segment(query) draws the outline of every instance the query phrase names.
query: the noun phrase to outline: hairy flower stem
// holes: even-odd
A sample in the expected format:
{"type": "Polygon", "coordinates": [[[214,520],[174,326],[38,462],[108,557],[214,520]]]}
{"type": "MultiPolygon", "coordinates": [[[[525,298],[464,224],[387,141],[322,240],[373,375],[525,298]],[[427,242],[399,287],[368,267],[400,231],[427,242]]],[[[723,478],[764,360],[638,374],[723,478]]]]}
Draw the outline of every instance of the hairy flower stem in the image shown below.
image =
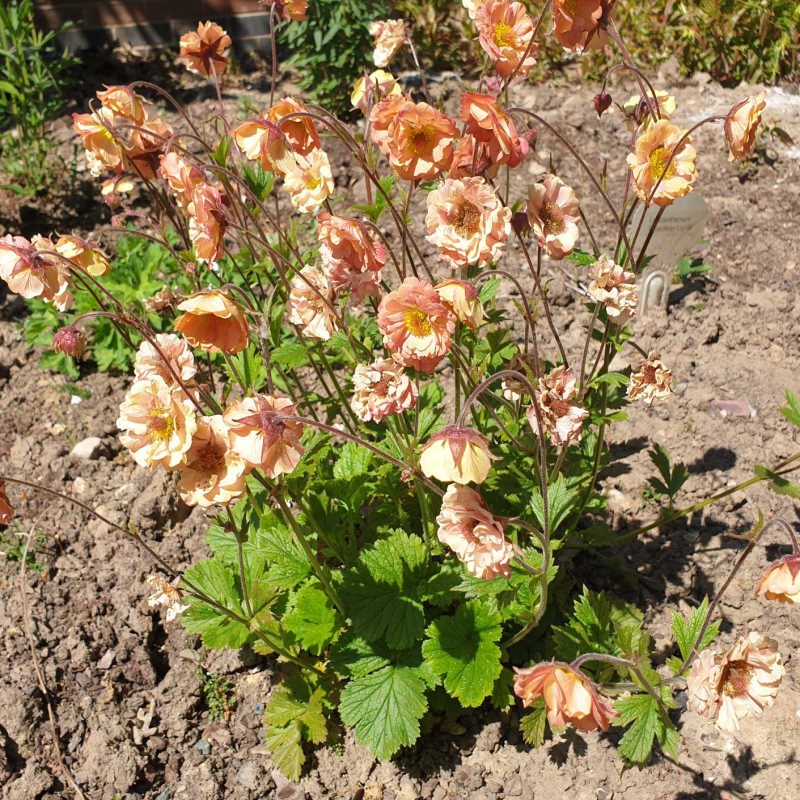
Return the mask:
{"type": "Polygon", "coordinates": [[[311,549],[305,536],[301,530],[294,515],[279,491],[274,493],[273,497],[280,507],[284,517],[292,529],[322,587],[335,607],[344,618],[346,614],[337,593],[328,578],[322,566],[311,549]]]}
{"type": "Polygon", "coordinates": [[[622,658],[602,653],[592,653],[583,654],[570,663],[571,668],[578,670],[582,664],[588,661],[597,661],[623,667],[631,672],[637,679],[641,687],[656,700],[659,705],[666,712],[663,700],[659,694],[650,682],[646,678],[639,667],[637,662],[631,659],[622,658]]]}
{"type": "Polygon", "coordinates": [[[226,508],[230,529],[234,536],[236,541],[240,584],[244,606],[250,619],[254,616],[253,609],[250,599],[248,589],[244,559],[243,546],[247,539],[247,531],[237,526],[234,518],[229,508],[226,508]]]}

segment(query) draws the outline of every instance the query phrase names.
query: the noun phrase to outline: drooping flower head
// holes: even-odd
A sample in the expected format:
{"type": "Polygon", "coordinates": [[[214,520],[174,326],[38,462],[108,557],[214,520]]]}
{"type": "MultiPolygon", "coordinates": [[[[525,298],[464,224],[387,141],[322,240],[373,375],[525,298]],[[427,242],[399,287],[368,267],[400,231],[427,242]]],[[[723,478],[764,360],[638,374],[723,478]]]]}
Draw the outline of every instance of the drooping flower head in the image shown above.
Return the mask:
{"type": "Polygon", "coordinates": [[[190,204],[187,209],[189,214],[189,234],[198,260],[215,263],[224,255],[224,237],[227,226],[227,197],[221,189],[206,182],[202,182],[193,187],[190,204]]]}
{"type": "Polygon", "coordinates": [[[23,237],[7,235],[0,239],[0,279],[4,280],[8,286],[9,290],[27,299],[38,298],[52,303],[60,310],[66,310],[72,305],[73,299],[69,289],[69,275],[68,268],[62,260],[49,252],[55,249],[51,241],[43,237],[35,236],[29,241],[23,237]]]}
{"type": "Polygon", "coordinates": [[[333,306],[334,292],[326,275],[318,268],[310,265],[305,267],[292,279],[287,307],[289,323],[300,326],[303,335],[326,342],[338,328],[333,306]]]}
{"type": "MultiPolygon", "coordinates": [[[[431,180],[448,170],[452,162],[454,143],[457,133],[455,123],[446,115],[424,102],[416,103],[406,100],[396,108],[396,112],[388,127],[385,145],[391,167],[397,176],[406,181],[431,180]]],[[[376,109],[391,99],[387,97],[376,109]]]]}
{"type": "Polygon", "coordinates": [[[369,114],[370,132],[370,138],[373,143],[378,146],[382,154],[388,159],[390,155],[389,144],[391,132],[398,112],[403,108],[408,101],[400,94],[389,94],[373,106],[369,114]]]}
{"type": "Polygon", "coordinates": [[[611,720],[618,715],[608,699],[599,694],[594,684],[585,674],[565,663],[543,663],[524,669],[515,668],[514,693],[522,699],[524,707],[529,707],[540,697],[544,698],[548,721],[552,727],[562,728],[570,724],[581,731],[608,730],[611,720]]]}
{"type": "Polygon", "coordinates": [[[91,242],[76,235],[61,235],[56,242],[54,248],[59,254],[80,269],[95,277],[101,277],[107,275],[111,269],[111,265],[106,255],[91,242]]]}
{"type": "Polygon", "coordinates": [[[298,211],[304,213],[312,213],[318,210],[325,200],[332,196],[334,192],[334,185],[331,167],[327,154],[322,148],[313,150],[306,155],[295,155],[294,166],[287,170],[284,176],[284,187],[289,194],[292,205],[298,211]]]}
{"type": "Polygon", "coordinates": [[[529,142],[520,136],[513,121],[499,105],[492,95],[463,92],[461,99],[461,119],[465,121],[465,132],[471,135],[480,145],[482,154],[492,167],[490,173],[495,174],[499,165],[518,166],[529,152],[529,142]]]}
{"type": "Polygon", "coordinates": [[[126,394],[120,408],[117,426],[121,431],[120,440],[140,466],[150,467],[161,466],[169,470],[176,469],[191,445],[192,437],[197,428],[195,407],[184,392],[169,385],[160,376],[152,376],[134,382],[126,394]]]}
{"type": "Polygon", "coordinates": [[[423,447],[419,458],[420,467],[424,475],[435,478],[443,482],[465,484],[472,482],[479,484],[484,482],[490,470],[493,457],[489,451],[487,438],[475,430],[451,425],[433,435],[423,447]]]}
{"type": "Polygon", "coordinates": [[[767,600],[796,605],[800,604],[800,554],[791,554],[771,564],[759,580],[755,589],[755,595],[763,597],[767,600]]]}
{"type": "MultiPolygon", "coordinates": [[[[308,0],[271,0],[274,4],[276,13],[282,21],[299,21],[301,22],[305,20],[308,6],[308,0]]],[[[267,0],[259,0],[265,5],[269,6],[270,2],[267,0]]]]}
{"type": "Polygon", "coordinates": [[[775,642],[755,632],[751,632],[746,636],[739,637],[725,654],[720,654],[707,650],[702,651],[693,663],[687,681],[690,705],[700,714],[715,720],[719,728],[732,732],[739,730],[739,719],[750,716],[757,716],[774,701],[784,672],[781,656],[775,642]]]}
{"type": "Polygon", "coordinates": [[[514,555],[514,545],[505,537],[502,524],[492,515],[478,492],[467,486],[452,483],[447,488],[437,520],[439,541],[451,549],[472,575],[481,579],[490,580],[500,576],[508,578],[511,573],[510,562],[514,555]]]}
{"type": "Polygon", "coordinates": [[[445,306],[450,309],[458,321],[474,329],[480,326],[484,318],[484,311],[475,285],[470,282],[456,279],[448,279],[437,284],[435,288],[445,306]]]}
{"type": "Polygon", "coordinates": [[[606,256],[601,256],[594,264],[594,277],[588,288],[588,292],[591,298],[605,307],[609,320],[618,325],[624,325],[635,316],[638,303],[638,297],[635,274],[627,271],[606,256]]]}
{"type": "Polygon", "coordinates": [[[195,189],[202,184],[206,183],[203,171],[197,166],[184,158],[174,151],[170,151],[161,156],[158,171],[159,176],[166,181],[180,209],[187,214],[191,213],[195,189]]]}
{"type": "Polygon", "coordinates": [[[385,417],[414,407],[419,399],[416,385],[398,363],[392,359],[380,359],[368,365],[360,364],[356,366],[353,376],[353,393],[350,403],[355,414],[362,422],[378,422],[385,417]]]}
{"type": "MultiPolygon", "coordinates": [[[[564,446],[579,442],[582,436],[582,425],[589,412],[573,403],[576,396],[577,379],[571,368],[558,366],[540,379],[535,391],[545,433],[549,436],[553,446],[564,446]]],[[[527,413],[528,420],[537,435],[542,435],[534,408],[532,404],[527,413]]]]}
{"type": "Polygon", "coordinates": [[[574,191],[555,175],[547,174],[541,183],[537,183],[529,188],[527,210],[528,220],[540,246],[546,249],[551,258],[562,259],[574,249],[579,233],[577,222],[580,218],[580,211],[578,199],[574,191]]]}
{"type": "Polygon", "coordinates": [[[216,23],[209,21],[198,23],[197,31],[188,32],[180,37],[180,57],[187,69],[191,72],[208,77],[214,75],[218,78],[222,76],[227,69],[228,61],[228,52],[231,45],[231,40],[227,33],[216,23]]]}
{"type": "Polygon", "coordinates": [[[554,28],[554,36],[563,47],[574,52],[582,52],[597,33],[606,11],[607,0],[553,0],[552,13],[554,28]]]}
{"type": "Polygon", "coordinates": [[[487,0],[476,7],[475,20],[481,46],[493,62],[498,75],[505,78],[513,74],[525,78],[536,62],[535,55],[536,45],[529,46],[533,38],[534,24],[524,5],[520,2],[505,0],[487,0]]]}
{"type": "Polygon", "coordinates": [[[646,97],[636,93],[629,97],[623,105],[623,110],[633,121],[638,126],[644,128],[649,126],[659,119],[669,120],[675,111],[677,104],[674,96],[663,90],[655,90],[655,97],[648,93],[646,97]],[[653,112],[657,108],[657,114],[655,119],[653,112]]]}
{"type": "Polygon", "coordinates": [[[426,238],[438,247],[441,255],[451,266],[464,269],[472,265],[483,266],[500,258],[510,231],[511,212],[499,199],[490,185],[482,177],[467,177],[462,180],[448,178],[427,195],[426,238]]]}
{"type": "Polygon", "coordinates": [[[96,92],[96,96],[103,108],[117,118],[123,118],[136,125],[144,125],[148,115],[142,97],[135,92],[130,85],[112,85],[96,92]]]}
{"type": "Polygon", "coordinates": [[[766,106],[765,95],[763,92],[753,97],[749,97],[732,107],[725,120],[724,127],[725,136],[729,149],[729,160],[744,159],[750,156],[754,149],[756,133],[761,121],[762,114],[766,106]]]}
{"type": "Polygon", "coordinates": [[[177,385],[176,376],[185,383],[191,380],[197,372],[194,356],[184,339],[169,333],[160,333],[155,335],[155,345],[147,340],[142,341],[137,351],[134,366],[134,375],[137,380],[157,376],[161,378],[169,385],[177,385]]]}
{"type": "Polygon", "coordinates": [[[387,255],[385,248],[374,231],[358,220],[329,214],[321,211],[317,216],[318,224],[317,234],[320,242],[320,259],[334,291],[346,288],[350,289],[355,299],[362,299],[367,296],[379,294],[380,273],[386,263],[387,255]]]}
{"type": "Polygon", "coordinates": [[[173,326],[176,331],[180,332],[191,345],[207,352],[216,352],[237,353],[244,349],[248,342],[248,326],[242,309],[223,292],[218,290],[208,290],[192,294],[176,307],[184,313],[176,319],[173,326]]]}
{"type": "Polygon", "coordinates": [[[666,120],[662,119],[647,127],[637,138],[634,151],[626,157],[640,199],[647,204],[654,203],[659,206],[670,205],[676,198],[687,195],[698,175],[695,165],[696,152],[688,137],[684,138],[686,132],[666,120]]]}
{"type": "Polygon", "coordinates": [[[394,19],[388,20],[379,20],[371,23],[369,31],[374,38],[374,44],[373,61],[376,67],[382,68],[387,66],[406,40],[405,25],[404,20],[394,19]]]}
{"type": "Polygon", "coordinates": [[[299,462],[304,450],[300,440],[304,428],[300,421],[286,418],[296,415],[296,409],[290,398],[277,396],[257,394],[234,402],[225,410],[223,417],[229,429],[232,449],[251,465],[261,469],[271,479],[293,471],[299,462]]]}
{"type": "Polygon", "coordinates": [[[188,609],[188,605],[183,604],[181,594],[179,589],[164,578],[158,575],[149,575],[146,580],[148,584],[154,591],[148,598],[148,604],[151,608],[162,604],[165,608],[165,621],[170,622],[177,618],[182,612],[188,609]]]}
{"type": "Polygon", "coordinates": [[[371,108],[384,98],[390,96],[402,96],[402,91],[395,78],[391,73],[378,69],[366,76],[362,76],[356,81],[351,94],[351,105],[366,114],[368,109],[371,108]]]}
{"type": "Polygon", "coordinates": [[[284,136],[290,150],[296,154],[306,156],[321,148],[321,141],[315,122],[308,114],[309,110],[303,102],[292,97],[287,96],[273,104],[267,112],[267,120],[277,125],[284,136]]]}
{"type": "Polygon", "coordinates": [[[188,505],[198,505],[205,508],[217,504],[226,504],[241,497],[245,490],[245,478],[251,467],[231,448],[230,431],[221,415],[198,417],[198,425],[191,444],[180,466],[180,482],[179,489],[182,500],[188,505]]]}
{"type": "Polygon", "coordinates": [[[61,328],[54,334],[52,342],[52,348],[54,352],[61,353],[74,358],[79,359],[84,353],[86,346],[86,336],[81,330],[74,326],[70,325],[61,328]]]}
{"type": "Polygon", "coordinates": [[[383,336],[384,344],[401,365],[414,367],[422,372],[431,373],[450,349],[451,337],[455,327],[455,320],[452,314],[441,301],[437,292],[429,282],[408,276],[399,288],[386,295],[381,301],[378,309],[377,322],[383,336]]]}
{"type": "Polygon", "coordinates": [[[667,398],[672,392],[672,373],[659,358],[657,353],[651,352],[646,359],[642,361],[638,370],[632,372],[627,392],[628,398],[633,401],[641,399],[647,405],[651,405],[655,399],[667,398]]]}

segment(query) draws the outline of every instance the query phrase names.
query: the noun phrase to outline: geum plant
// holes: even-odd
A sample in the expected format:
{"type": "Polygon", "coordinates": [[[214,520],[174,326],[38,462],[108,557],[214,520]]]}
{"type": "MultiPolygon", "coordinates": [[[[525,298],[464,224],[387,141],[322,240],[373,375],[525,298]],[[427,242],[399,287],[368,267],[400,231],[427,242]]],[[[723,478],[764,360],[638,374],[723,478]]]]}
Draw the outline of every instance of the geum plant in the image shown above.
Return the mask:
{"type": "MultiPolygon", "coordinates": [[[[121,441],[139,465],[174,471],[184,502],[217,510],[206,537],[211,554],[180,575],[135,530],[114,526],[137,539],[160,567],[152,598],[212,648],[247,646],[282,663],[283,680],[266,709],[266,737],[275,762],[289,777],[301,774],[306,745],[327,742],[345,725],[381,759],[413,744],[434,718],[490,703],[502,710],[521,700],[523,734],[532,745],[570,724],[582,730],[626,727],[618,746],[626,762],[644,764],[655,746],[677,755],[674,694],[688,683],[693,705],[726,729],[773,702],[784,669],[774,642],[752,631],[723,654],[708,650],[719,625],[712,617],[720,595],[673,622],[679,656],[655,669],[641,611],[608,596],[576,587],[569,554],[608,546],[710,503],[732,489],[688,509],[665,508],[656,523],[620,536],[605,528],[597,477],[609,459],[603,436],[627,402],[662,400],[670,394],[671,374],[655,353],[644,352],[628,370],[611,371],[612,358],[633,341],[628,325],[637,307],[636,274],[645,262],[652,230],[632,222],[637,207],[663,208],[692,190],[698,176],[689,132],[672,121],[674,98],[656,91],[630,61],[606,2],[553,0],[534,20],[519,1],[487,0],[470,8],[487,64],[478,84],[462,92],[458,119],[405,92],[385,69],[358,79],[351,101],[365,116],[359,131],[297,98],[273,96],[259,118],[228,120],[220,98],[230,37],[211,21],[180,39],[187,68],[209,77],[219,90],[219,117],[198,126],[164,89],[143,83],[105,88],[90,113],[76,114],[73,122],[118,219],[169,249],[191,289],[163,286],[154,301],[172,319],[171,332],[159,332],[105,288],[107,263],[94,244],[74,237],[0,240],[0,273],[13,291],[67,309],[74,293],[90,292],[102,305],[56,333],[55,348],[76,355],[85,343],[82,326],[99,315],[143,338],[118,419],[121,441]],[[609,37],[640,90],[628,116],[632,131],[624,182],[600,181],[582,152],[533,110],[513,106],[513,91],[535,63],[537,43],[549,35],[576,53],[597,36],[609,37]],[[588,217],[566,175],[546,174],[520,197],[512,187],[513,171],[535,157],[531,126],[552,142],[616,221],[610,236],[588,217]],[[585,342],[568,350],[551,314],[543,273],[545,259],[567,261],[585,283],[585,342]],[[344,153],[363,175],[363,197],[336,193],[329,152],[344,153]],[[156,114],[139,90],[174,108],[181,130],[156,114]],[[146,218],[124,194],[134,183],[152,198],[146,218]],[[591,251],[575,249],[585,235],[591,251]]],[[[765,101],[759,95],[699,124],[722,122],[731,158],[746,158],[752,148],[765,101]]],[[[756,588],[766,599],[799,602],[800,554],[794,554],[772,566],[756,588]]],[[[375,61],[385,68],[408,39],[402,20],[375,24],[375,61]]],[[[785,474],[796,468],[800,454],[753,477],[798,496],[785,474]]],[[[276,23],[304,17],[305,4],[273,4],[270,17],[276,23]]],[[[734,573],[768,526],[758,523],[734,573]]],[[[800,405],[789,395],[788,418],[800,424],[800,405]]],[[[612,103],[605,89],[594,101],[600,114],[612,103]]]]}

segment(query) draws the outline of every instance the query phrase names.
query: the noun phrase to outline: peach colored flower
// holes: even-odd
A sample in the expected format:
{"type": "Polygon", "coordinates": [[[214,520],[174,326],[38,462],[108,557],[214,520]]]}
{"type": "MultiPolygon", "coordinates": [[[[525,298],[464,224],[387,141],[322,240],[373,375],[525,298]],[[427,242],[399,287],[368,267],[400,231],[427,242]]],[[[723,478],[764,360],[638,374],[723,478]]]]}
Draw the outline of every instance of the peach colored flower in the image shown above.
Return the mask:
{"type": "Polygon", "coordinates": [[[71,325],[60,328],[54,335],[51,346],[54,352],[61,353],[79,360],[85,351],[87,342],[85,334],[76,327],[71,325]]]}
{"type": "Polygon", "coordinates": [[[59,311],[65,311],[72,306],[74,299],[69,290],[69,269],[61,258],[54,253],[54,245],[49,239],[35,234],[30,241],[22,237],[7,235],[0,239],[0,278],[6,282],[10,291],[28,299],[39,298],[54,305],[59,311]]]}
{"type": "Polygon", "coordinates": [[[724,131],[729,150],[729,160],[744,159],[750,156],[754,149],[756,133],[761,121],[761,117],[766,105],[764,92],[753,97],[749,97],[734,106],[727,115],[724,124],[724,131]]]}
{"type": "Polygon", "coordinates": [[[606,256],[601,256],[594,264],[594,277],[588,288],[588,292],[591,298],[605,307],[609,320],[618,325],[624,325],[635,316],[638,303],[638,296],[635,273],[626,271],[606,256]]]}
{"type": "Polygon", "coordinates": [[[484,266],[500,258],[510,231],[511,210],[503,205],[490,185],[482,177],[467,177],[462,180],[447,179],[427,195],[426,239],[438,247],[441,255],[451,266],[464,269],[471,265],[484,266]]]}
{"type": "Polygon", "coordinates": [[[248,326],[242,308],[221,291],[217,290],[199,291],[191,295],[178,305],[178,310],[186,312],[175,320],[173,326],[176,331],[181,332],[190,345],[206,352],[217,352],[236,353],[246,349],[248,342],[248,326]]]}
{"type": "Polygon", "coordinates": [[[162,466],[169,470],[176,469],[191,445],[192,437],[197,428],[195,407],[184,392],[169,385],[158,375],[133,382],[121,405],[117,425],[121,431],[120,440],[139,465],[147,467],[162,466]]]}
{"type": "MultiPolygon", "coordinates": [[[[623,110],[638,125],[644,127],[651,125],[655,120],[651,109],[654,99],[649,93],[646,98],[639,94],[630,96],[623,106],[623,110]]],[[[655,97],[658,107],[658,119],[669,119],[676,110],[677,104],[674,96],[663,90],[655,90],[655,97]]]]}
{"type": "Polygon", "coordinates": [[[161,178],[166,181],[173,193],[179,207],[185,214],[190,214],[193,207],[194,192],[196,188],[206,183],[203,170],[173,151],[160,155],[158,173],[161,178]]]}
{"type": "Polygon", "coordinates": [[[224,254],[224,237],[227,226],[226,214],[227,196],[218,188],[204,182],[194,187],[188,208],[189,218],[189,235],[195,250],[197,260],[215,264],[224,254]]]}
{"type": "Polygon", "coordinates": [[[124,149],[107,125],[112,124],[113,114],[106,109],[100,108],[94,113],[79,114],[73,113],[73,129],[80,138],[85,151],[87,164],[92,175],[97,177],[105,169],[117,172],[122,171],[124,164],[124,149]]]}
{"type": "Polygon", "coordinates": [[[293,207],[298,211],[306,213],[312,213],[319,209],[326,199],[332,196],[334,191],[334,185],[331,167],[327,154],[323,149],[316,149],[306,156],[296,155],[294,166],[285,173],[284,180],[284,186],[289,194],[293,207]]]}
{"type": "Polygon", "coordinates": [[[381,68],[387,66],[397,52],[404,45],[406,37],[404,20],[392,19],[375,21],[371,23],[369,31],[374,38],[374,46],[373,59],[375,66],[381,68]]]}
{"type": "Polygon", "coordinates": [[[267,120],[275,124],[284,135],[288,148],[296,154],[307,156],[321,148],[320,136],[314,121],[308,114],[309,110],[304,103],[294,98],[287,96],[273,104],[267,112],[267,120]]]}
{"type": "Polygon", "coordinates": [[[112,85],[96,92],[96,96],[104,108],[115,118],[123,118],[138,126],[144,125],[147,118],[147,112],[142,97],[135,92],[129,85],[112,85]]]}
{"type": "MultiPolygon", "coordinates": [[[[582,435],[582,423],[588,416],[588,412],[582,408],[573,404],[576,394],[577,379],[571,368],[560,366],[555,368],[539,380],[535,391],[545,432],[550,438],[552,445],[563,446],[580,442],[582,435]]],[[[527,413],[528,420],[537,436],[541,434],[534,406],[532,404],[527,413]]]]}
{"type": "Polygon", "coordinates": [[[484,580],[491,580],[499,576],[507,578],[511,575],[510,562],[514,555],[514,546],[505,536],[502,524],[494,518],[478,492],[467,486],[452,482],[447,488],[437,520],[439,541],[452,550],[471,575],[484,580]]]}
{"type": "Polygon", "coordinates": [[[62,235],[56,242],[54,248],[58,253],[80,269],[95,277],[101,277],[107,275],[111,269],[111,265],[106,255],[87,240],[75,235],[62,235]]]}
{"type": "Polygon", "coordinates": [[[546,249],[552,259],[562,259],[574,249],[579,233],[577,222],[581,218],[578,199],[574,191],[555,175],[547,174],[542,181],[529,188],[527,211],[528,219],[540,245],[546,249]]]}
{"type": "Polygon", "coordinates": [[[300,440],[303,430],[302,422],[285,418],[296,415],[295,406],[289,398],[258,394],[233,402],[224,412],[224,419],[230,431],[232,449],[251,465],[260,468],[271,479],[293,471],[299,462],[304,450],[300,440]]]}
{"type": "Polygon", "coordinates": [[[369,115],[370,129],[370,138],[379,148],[385,157],[389,158],[390,154],[389,144],[391,131],[395,120],[400,110],[405,107],[408,102],[402,95],[390,94],[374,105],[369,115]]]}
{"type": "Polygon", "coordinates": [[[475,21],[481,46],[493,62],[498,75],[505,78],[513,74],[524,78],[536,63],[535,54],[537,48],[535,44],[529,47],[533,37],[534,28],[533,21],[522,3],[505,0],[488,0],[476,8],[475,21]]]}
{"type": "Polygon", "coordinates": [[[5,480],[0,480],[0,525],[8,525],[12,520],[15,514],[15,510],[9,500],[7,493],[5,480]]]}
{"type": "Polygon", "coordinates": [[[721,655],[708,649],[701,652],[694,662],[687,680],[690,706],[700,714],[715,720],[718,727],[732,733],[739,729],[739,720],[748,716],[759,716],[765,708],[773,703],[784,673],[781,656],[774,641],[751,631],[747,636],[739,637],[727,652],[721,655]]]}
{"type": "Polygon", "coordinates": [[[504,164],[513,167],[519,165],[529,152],[528,140],[520,137],[513,121],[498,104],[495,98],[490,95],[464,92],[461,98],[461,119],[465,121],[465,132],[471,135],[481,145],[481,152],[492,166],[494,173],[499,166],[504,164]]]}
{"type": "Polygon", "coordinates": [[[424,475],[435,478],[443,482],[465,484],[472,482],[479,484],[484,482],[490,470],[493,457],[489,451],[487,438],[474,430],[455,426],[449,426],[434,434],[423,447],[419,458],[420,467],[424,475]]]}
{"type": "Polygon", "coordinates": [[[353,376],[353,393],[350,404],[358,419],[364,422],[378,422],[385,417],[414,407],[419,399],[416,385],[403,370],[399,364],[392,359],[380,359],[368,365],[360,364],[356,366],[353,376]]]}
{"type": "Polygon", "coordinates": [[[455,123],[446,115],[424,102],[416,103],[406,100],[397,110],[394,118],[389,126],[386,144],[390,164],[396,175],[402,179],[412,181],[433,179],[450,168],[453,156],[454,141],[457,134],[455,123]]]}
{"type": "Polygon", "coordinates": [[[555,38],[564,48],[576,52],[580,52],[585,49],[592,37],[596,34],[606,12],[607,0],[553,0],[552,11],[555,38]]]}
{"type": "Polygon", "coordinates": [[[476,287],[471,282],[455,279],[447,279],[434,286],[442,302],[454,315],[458,321],[474,329],[482,324],[484,317],[484,312],[476,287]]]}
{"type": "MultiPolygon", "coordinates": [[[[307,0],[274,0],[275,4],[276,12],[281,19],[285,21],[297,21],[301,22],[305,20],[308,6],[307,0]]],[[[268,6],[271,4],[266,0],[261,0],[263,4],[268,6]]]]}
{"type": "MultiPolygon", "coordinates": [[[[533,353],[516,352],[504,366],[504,369],[513,370],[527,376],[535,376],[538,360],[533,353]]],[[[528,384],[520,378],[513,376],[503,377],[501,384],[503,397],[512,402],[517,402],[530,394],[530,389],[528,384]]],[[[535,412],[531,412],[535,420],[535,412]]]]}
{"type": "Polygon", "coordinates": [[[768,600],[791,604],[800,604],[800,554],[793,553],[771,564],[759,580],[756,586],[754,594],[763,597],[768,600]]]}
{"type": "Polygon", "coordinates": [[[221,77],[227,69],[228,61],[228,52],[231,45],[231,40],[227,33],[216,23],[209,21],[198,23],[197,31],[185,33],[180,39],[180,58],[189,71],[200,75],[221,77]]]}
{"type": "Polygon", "coordinates": [[[226,504],[241,497],[245,490],[245,478],[250,469],[241,456],[232,450],[229,429],[221,414],[197,418],[197,429],[192,439],[192,443],[180,467],[180,482],[179,489],[182,500],[188,505],[198,505],[205,508],[217,504],[226,504]]]}
{"type": "Polygon", "coordinates": [[[523,669],[515,668],[514,693],[522,699],[524,707],[530,707],[539,696],[544,698],[548,721],[552,727],[562,728],[570,724],[581,731],[608,730],[612,718],[619,716],[608,699],[600,695],[592,681],[580,671],[563,662],[550,662],[523,669]]]}
{"type": "Polygon", "coordinates": [[[320,242],[320,260],[335,292],[343,288],[349,288],[356,299],[362,299],[366,296],[379,294],[380,273],[386,262],[387,256],[385,248],[374,231],[358,220],[332,215],[327,212],[320,212],[317,217],[318,223],[317,235],[320,242]]]}
{"type": "Polygon", "coordinates": [[[119,175],[105,180],[101,182],[101,195],[105,203],[112,209],[117,209],[122,203],[123,198],[120,196],[132,192],[135,188],[135,184],[133,180],[126,176],[119,175]]]}
{"type": "Polygon", "coordinates": [[[300,326],[303,335],[326,342],[338,328],[333,304],[334,300],[334,292],[325,274],[315,266],[305,266],[292,280],[287,307],[289,323],[300,326]]]}
{"type": "Polygon", "coordinates": [[[646,204],[654,203],[660,206],[670,205],[675,199],[688,193],[697,177],[695,163],[696,153],[688,137],[684,138],[685,132],[667,120],[659,120],[646,128],[637,138],[634,151],[626,157],[640,199],[646,204]]]}
{"type": "Polygon", "coordinates": [[[628,398],[633,401],[641,399],[647,405],[651,405],[655,399],[661,399],[669,396],[672,391],[672,373],[660,360],[657,353],[651,352],[646,359],[641,362],[639,370],[631,373],[627,394],[628,398]]]}
{"type": "Polygon", "coordinates": [[[154,592],[148,598],[148,606],[153,607],[160,605],[165,606],[165,621],[170,622],[177,618],[181,613],[190,607],[182,603],[182,595],[177,587],[158,575],[150,575],[146,578],[146,582],[153,588],[154,592]]]}
{"type": "Polygon", "coordinates": [[[380,302],[377,317],[378,326],[383,334],[384,344],[401,365],[413,367],[422,372],[431,373],[450,349],[451,337],[455,327],[454,317],[441,301],[437,292],[429,282],[410,277],[405,279],[400,287],[386,295],[380,302]]]}
{"type": "Polygon", "coordinates": [[[134,366],[134,375],[136,380],[157,376],[161,378],[169,385],[173,386],[177,385],[176,375],[185,383],[191,380],[197,372],[194,355],[184,340],[174,334],[166,333],[159,333],[154,336],[155,345],[147,340],[142,341],[137,351],[134,366]]]}
{"type": "Polygon", "coordinates": [[[351,105],[366,114],[368,109],[372,107],[385,97],[392,96],[402,96],[401,88],[392,74],[378,68],[367,76],[360,77],[355,84],[351,96],[351,105]]]}

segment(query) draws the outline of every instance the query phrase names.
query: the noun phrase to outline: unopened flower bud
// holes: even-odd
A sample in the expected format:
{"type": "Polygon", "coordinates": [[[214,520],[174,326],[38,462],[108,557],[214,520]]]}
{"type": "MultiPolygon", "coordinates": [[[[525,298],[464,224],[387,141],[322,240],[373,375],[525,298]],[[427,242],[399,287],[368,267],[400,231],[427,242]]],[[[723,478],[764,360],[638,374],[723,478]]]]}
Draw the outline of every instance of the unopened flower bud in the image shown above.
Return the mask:
{"type": "Polygon", "coordinates": [[[517,234],[524,235],[530,231],[531,227],[530,221],[526,211],[519,211],[512,214],[511,222],[512,227],[517,234]]]}
{"type": "Polygon", "coordinates": [[[593,103],[598,116],[599,118],[609,108],[612,102],[611,95],[604,91],[602,91],[594,96],[593,103]]]}
{"type": "Polygon", "coordinates": [[[55,352],[64,354],[75,358],[79,358],[83,355],[86,345],[86,337],[79,329],[74,326],[67,326],[58,330],[53,337],[52,347],[55,352]]]}

